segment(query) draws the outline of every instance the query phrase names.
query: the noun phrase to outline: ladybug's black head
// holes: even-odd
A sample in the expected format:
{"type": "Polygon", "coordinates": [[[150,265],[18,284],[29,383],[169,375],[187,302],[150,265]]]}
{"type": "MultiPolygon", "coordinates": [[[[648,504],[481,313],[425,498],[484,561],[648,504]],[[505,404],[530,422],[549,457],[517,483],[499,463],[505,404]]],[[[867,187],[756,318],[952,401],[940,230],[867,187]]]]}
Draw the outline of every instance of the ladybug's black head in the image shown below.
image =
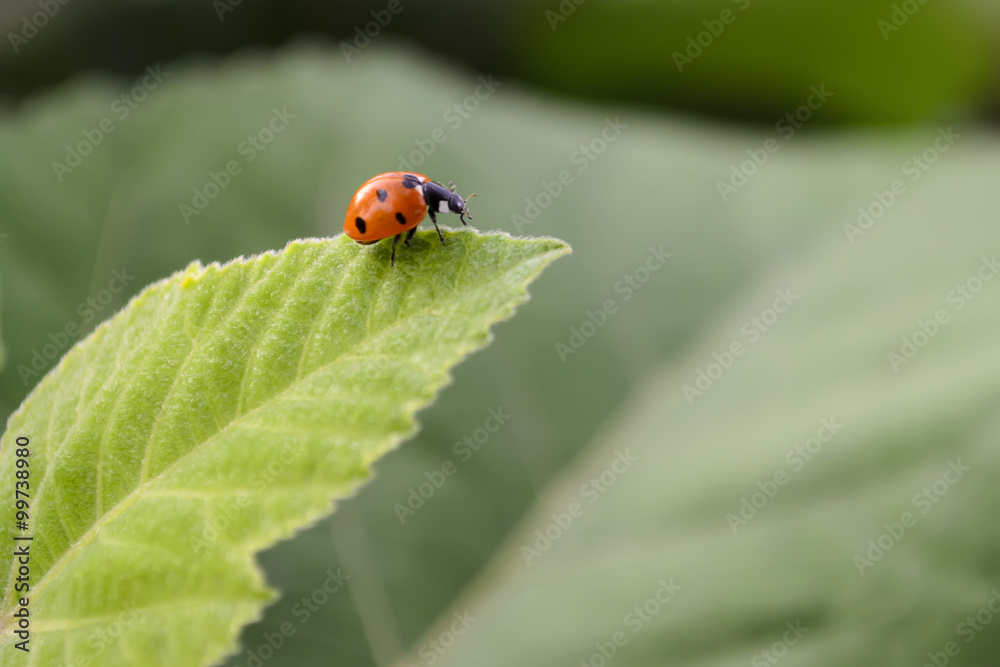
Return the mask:
{"type": "MultiPolygon", "coordinates": [[[[459,214],[463,225],[466,224],[465,217],[472,218],[468,211],[467,201],[454,192],[454,185],[450,190],[437,182],[429,181],[423,185],[424,193],[428,208],[431,212],[441,213],[448,212],[459,214]]],[[[475,195],[469,195],[469,199],[475,195]]]]}
{"type": "MultiPolygon", "coordinates": [[[[449,197],[448,204],[449,210],[453,213],[460,214],[460,219],[464,225],[466,224],[465,219],[467,217],[472,220],[472,215],[468,212],[467,201],[457,194],[454,193],[449,197]]],[[[473,194],[469,196],[469,199],[477,195],[473,194]]]]}

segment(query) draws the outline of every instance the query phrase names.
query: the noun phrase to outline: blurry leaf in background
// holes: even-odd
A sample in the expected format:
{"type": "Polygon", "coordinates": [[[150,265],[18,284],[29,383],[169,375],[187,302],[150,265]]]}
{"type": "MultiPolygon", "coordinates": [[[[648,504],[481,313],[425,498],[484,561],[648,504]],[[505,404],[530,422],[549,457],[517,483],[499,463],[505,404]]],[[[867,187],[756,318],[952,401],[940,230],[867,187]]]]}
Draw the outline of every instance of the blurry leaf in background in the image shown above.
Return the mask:
{"type": "MultiPolygon", "coordinates": [[[[0,371],[2,371],[5,364],[6,358],[6,349],[2,337],[2,326],[0,326],[0,371]]],[[[0,285],[0,303],[2,303],[2,285],[0,285]]],[[[2,324],[2,318],[0,318],[0,324],[2,324]]],[[[2,308],[0,308],[0,313],[2,313],[2,308]]]]}
{"type": "Polygon", "coordinates": [[[893,22],[893,3],[852,0],[829,3],[804,3],[797,0],[744,0],[663,2],[659,0],[590,0],[579,7],[568,1],[559,6],[577,7],[572,13],[557,10],[542,17],[536,8],[525,8],[520,25],[527,33],[518,36],[520,68],[528,80],[562,91],[609,99],[622,98],[730,115],[734,113],[766,122],[803,103],[809,87],[823,85],[834,91],[825,122],[868,123],[904,123],[980,107],[987,93],[991,35],[987,25],[961,2],[909,2],[920,9],[893,22]]]}
{"type": "MultiPolygon", "coordinates": [[[[16,406],[27,389],[15,370],[68,323],[82,320],[75,309],[106,287],[113,270],[125,266],[138,276],[130,291],[196,258],[209,261],[281,246],[288,237],[339,233],[344,209],[355,188],[374,173],[407,166],[480,195],[474,202],[475,223],[481,228],[566,237],[576,254],[552,268],[533,292],[537,303],[500,328],[497,343],[456,370],[456,382],[422,418],[424,429],[413,443],[379,462],[377,478],[327,522],[261,555],[271,584],[286,592],[242,638],[247,651],[254,651],[291,619],[295,631],[268,664],[309,665],[330,654],[356,665],[386,664],[420,643],[437,616],[444,617],[555,477],[599,434],[625,429],[623,408],[646,405],[635,390],[657,368],[709,363],[720,336],[739,338],[739,324],[766,306],[760,299],[821,257],[855,256],[842,228],[901,174],[903,164],[934,141],[936,129],[905,134],[794,136],[723,201],[719,191],[775,133],[732,130],[623,107],[590,107],[554,102],[487,72],[452,72],[412,51],[397,51],[387,35],[350,66],[336,47],[210,62],[165,63],[169,77],[61,185],[54,198],[52,164],[102,120],[121,91],[116,84],[82,80],[28,102],[0,122],[0,176],[13,185],[0,204],[12,245],[0,245],[3,314],[11,357],[0,383],[3,405],[16,406]],[[351,575],[350,595],[329,600],[301,623],[295,606],[322,586],[328,568],[340,565],[351,575]],[[420,504],[409,499],[447,460],[460,468],[411,515],[396,509],[420,504]],[[284,110],[296,117],[261,152],[243,146],[284,110]],[[466,459],[466,450],[498,412],[511,416],[466,459]],[[178,206],[195,204],[199,193],[209,201],[187,224],[178,206]],[[234,159],[241,170],[225,187],[211,188],[234,159]]],[[[856,242],[859,247],[920,215],[923,228],[954,261],[907,259],[909,235],[898,240],[897,267],[919,267],[903,294],[918,294],[917,285],[946,290],[963,256],[983,252],[993,173],[978,161],[995,159],[995,146],[970,157],[964,146],[980,140],[971,133],[912,187],[914,193],[856,242]],[[935,210],[916,198],[918,190],[939,204],[935,210]]],[[[818,269],[842,298],[792,312],[788,318],[812,316],[827,335],[863,337],[888,325],[907,335],[926,303],[886,312],[902,272],[889,273],[872,284],[836,286],[853,272],[818,269]],[[833,315],[853,303],[887,320],[841,332],[833,315]]],[[[722,378],[705,398],[703,416],[637,440],[672,453],[696,436],[711,451],[758,453],[723,430],[734,418],[723,398],[734,392],[722,378]],[[695,431],[717,423],[719,432],[695,431]]],[[[570,648],[578,645],[571,617],[600,632],[620,619],[612,594],[560,621],[570,648]]],[[[835,387],[843,364],[801,365],[799,399],[835,387]]],[[[743,389],[742,399],[781,400],[781,382],[771,373],[755,394],[743,389]]],[[[726,495],[709,518],[695,512],[683,521],[715,531],[728,509],[726,495]]],[[[860,275],[870,277],[885,245],[870,245],[860,275]]],[[[763,340],[743,359],[773,362],[777,354],[763,340]]],[[[679,383],[666,401],[654,384],[649,400],[668,407],[684,400],[679,383]]],[[[884,375],[884,355],[899,338],[888,338],[871,365],[884,375]]],[[[689,484],[717,486],[707,471],[690,476],[689,484]]],[[[777,465],[762,448],[754,466],[777,465]]],[[[979,415],[961,411],[954,419],[963,424],[979,415]]],[[[231,665],[246,664],[245,651],[231,665]]]]}
{"type": "MultiPolygon", "coordinates": [[[[805,219],[814,241],[768,264],[741,295],[690,345],[633,392],[632,398],[580,459],[553,483],[474,586],[451,606],[478,619],[439,665],[600,664],[614,651],[613,665],[727,667],[743,665],[840,666],[922,665],[953,641],[961,654],[950,663],[968,667],[994,664],[1000,645],[996,616],[1000,570],[1000,526],[995,519],[1000,469],[1000,348],[1000,233],[995,220],[1000,208],[1000,141],[971,131],[916,184],[905,178],[907,190],[876,223],[850,242],[840,225],[805,219]],[[743,353],[730,354],[734,341],[743,344],[743,353]]],[[[840,150],[814,145],[813,158],[863,152],[846,142],[840,150]]],[[[449,629],[446,617],[424,637],[429,641],[449,629]]],[[[784,202],[777,194],[770,199],[777,214],[784,202]]],[[[398,664],[418,662],[416,650],[398,664]]]]}

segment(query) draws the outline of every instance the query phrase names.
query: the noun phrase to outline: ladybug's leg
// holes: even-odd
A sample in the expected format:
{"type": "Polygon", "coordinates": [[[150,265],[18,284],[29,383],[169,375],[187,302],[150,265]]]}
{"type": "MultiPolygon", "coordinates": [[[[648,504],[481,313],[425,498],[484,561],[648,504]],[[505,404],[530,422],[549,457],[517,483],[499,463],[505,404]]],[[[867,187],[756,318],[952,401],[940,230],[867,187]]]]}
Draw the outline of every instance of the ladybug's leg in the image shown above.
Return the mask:
{"type": "Polygon", "coordinates": [[[403,235],[398,233],[394,238],[392,246],[391,261],[391,266],[394,266],[394,262],[396,247],[399,241],[403,235]]]}
{"type": "Polygon", "coordinates": [[[436,214],[432,209],[428,209],[428,214],[429,214],[437,232],[440,240],[441,240],[442,245],[446,245],[444,239],[440,229],[438,226],[436,219],[436,214]]]}
{"type": "Polygon", "coordinates": [[[404,239],[405,245],[410,246],[410,241],[414,236],[418,228],[414,227],[408,231],[404,239]]]}

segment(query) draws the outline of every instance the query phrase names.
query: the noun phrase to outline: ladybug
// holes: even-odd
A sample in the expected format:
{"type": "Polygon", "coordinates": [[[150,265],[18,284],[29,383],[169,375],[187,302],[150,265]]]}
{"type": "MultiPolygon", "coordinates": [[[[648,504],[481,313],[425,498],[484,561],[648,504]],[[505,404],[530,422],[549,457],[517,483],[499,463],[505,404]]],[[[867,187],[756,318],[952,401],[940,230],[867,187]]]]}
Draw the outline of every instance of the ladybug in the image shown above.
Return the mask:
{"type": "Polygon", "coordinates": [[[436,220],[436,213],[457,213],[464,226],[469,215],[466,200],[454,192],[454,185],[448,188],[422,174],[410,172],[387,172],[371,178],[358,189],[346,211],[344,229],[346,235],[360,244],[368,245],[393,236],[391,266],[394,262],[396,246],[405,233],[404,243],[408,246],[420,223],[428,213],[443,245],[444,239],[436,220]]]}

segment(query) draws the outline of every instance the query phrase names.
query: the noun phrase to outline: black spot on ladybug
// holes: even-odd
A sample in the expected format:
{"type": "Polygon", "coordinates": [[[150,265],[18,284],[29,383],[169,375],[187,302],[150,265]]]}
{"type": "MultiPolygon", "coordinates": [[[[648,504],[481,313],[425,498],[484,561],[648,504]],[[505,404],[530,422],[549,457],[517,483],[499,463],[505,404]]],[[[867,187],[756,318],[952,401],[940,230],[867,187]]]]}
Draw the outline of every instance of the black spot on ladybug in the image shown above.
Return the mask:
{"type": "Polygon", "coordinates": [[[407,221],[405,217],[402,213],[396,211],[395,216],[396,220],[402,225],[408,224],[407,223],[407,221]]]}
{"type": "Polygon", "coordinates": [[[366,232],[366,223],[364,219],[358,216],[355,221],[356,226],[359,232],[363,234],[366,232]]]}
{"type": "Polygon", "coordinates": [[[386,190],[381,188],[377,190],[377,197],[380,202],[382,202],[386,201],[388,194],[386,190]]]}
{"type": "Polygon", "coordinates": [[[405,188],[412,189],[420,186],[421,184],[418,178],[411,174],[406,174],[403,179],[403,184],[405,188]]]}

